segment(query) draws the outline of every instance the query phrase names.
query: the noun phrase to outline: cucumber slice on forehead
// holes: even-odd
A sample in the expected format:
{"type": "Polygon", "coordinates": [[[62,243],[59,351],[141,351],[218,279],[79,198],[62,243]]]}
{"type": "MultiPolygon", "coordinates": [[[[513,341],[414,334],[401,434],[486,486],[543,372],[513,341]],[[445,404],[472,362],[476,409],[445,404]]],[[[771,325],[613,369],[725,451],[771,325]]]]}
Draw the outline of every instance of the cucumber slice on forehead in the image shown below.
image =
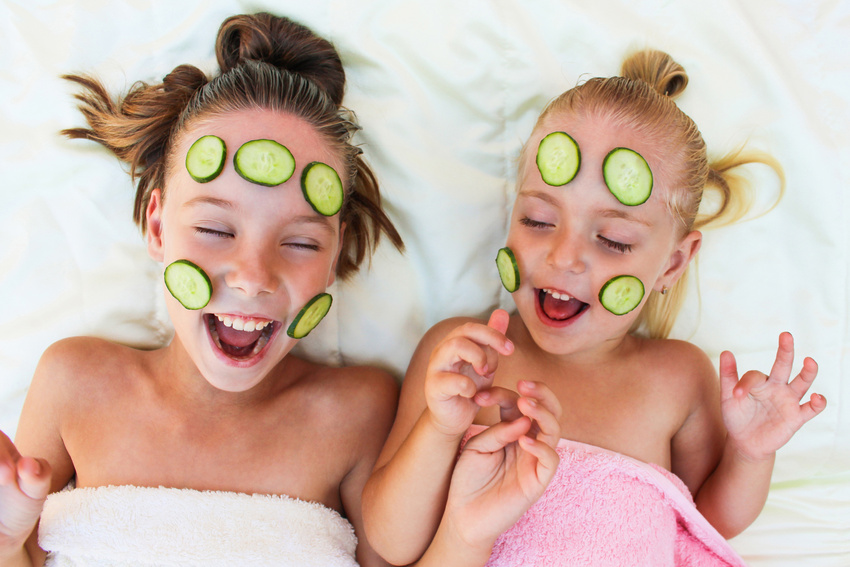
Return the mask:
{"type": "Polygon", "coordinates": [[[226,155],[226,146],[222,139],[213,135],[207,135],[201,137],[193,143],[187,152],[185,163],[186,168],[190,176],[199,183],[206,183],[216,178],[221,172],[224,166],[226,155]]]}
{"type": "Polygon", "coordinates": [[[616,148],[608,153],[603,163],[603,174],[605,182],[612,194],[623,204],[629,206],[636,206],[646,202],[650,195],[653,187],[653,175],[645,159],[639,153],[627,148],[616,148]]]}
{"type": "Polygon", "coordinates": [[[341,209],[344,198],[343,186],[339,176],[333,168],[323,162],[311,162],[304,168],[301,178],[301,186],[304,197],[315,211],[325,216],[333,216],[341,209]]]}
{"type": "Polygon", "coordinates": [[[167,266],[164,272],[164,278],[167,289],[177,301],[187,309],[192,310],[201,309],[209,303],[212,292],[212,287],[210,279],[202,269],[188,260],[177,260],[167,266]]]}
{"type": "Polygon", "coordinates": [[[237,151],[234,157],[234,165],[238,174],[250,182],[266,186],[275,186],[285,182],[291,177],[295,169],[295,161],[290,151],[284,146],[273,140],[259,139],[244,143],[237,151]]]}
{"type": "Polygon", "coordinates": [[[504,247],[498,251],[496,258],[496,262],[500,278],[503,285],[508,292],[513,293],[519,288],[520,282],[520,275],[517,263],[514,255],[510,248],[504,247]]]}
{"type": "Polygon", "coordinates": [[[573,138],[564,132],[551,132],[542,139],[538,147],[536,162],[539,171],[544,182],[552,186],[559,186],[564,185],[572,180],[579,170],[581,159],[579,147],[573,138]]]}
{"type": "Polygon", "coordinates": [[[640,304],[645,292],[643,283],[636,277],[628,275],[621,275],[610,279],[602,288],[599,293],[599,298],[600,302],[607,310],[616,315],[624,315],[635,309],[640,304]]]}
{"type": "Polygon", "coordinates": [[[332,304],[332,296],[327,293],[320,293],[311,299],[301,310],[287,329],[287,335],[295,339],[299,339],[304,337],[312,331],[327,314],[332,304]]]}

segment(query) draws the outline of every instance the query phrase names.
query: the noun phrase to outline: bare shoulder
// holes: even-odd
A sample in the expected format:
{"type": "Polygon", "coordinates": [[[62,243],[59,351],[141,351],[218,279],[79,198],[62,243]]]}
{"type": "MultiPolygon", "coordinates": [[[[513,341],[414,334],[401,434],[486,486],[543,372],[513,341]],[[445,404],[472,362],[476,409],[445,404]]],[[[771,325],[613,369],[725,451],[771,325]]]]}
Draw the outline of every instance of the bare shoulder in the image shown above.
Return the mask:
{"type": "Polygon", "coordinates": [[[100,390],[105,383],[112,383],[108,378],[118,369],[128,371],[139,357],[141,351],[102,339],[91,337],[72,337],[58,341],[47,348],[39,360],[33,380],[32,388],[47,387],[50,391],[62,392],[67,388],[73,390],[93,388],[100,390]]]}
{"type": "Polygon", "coordinates": [[[303,382],[308,394],[308,398],[321,413],[323,422],[340,420],[348,429],[381,427],[384,422],[389,427],[395,414],[398,397],[398,382],[389,372],[373,366],[359,366],[331,367],[301,359],[302,370],[305,374],[303,382]]]}
{"type": "Polygon", "coordinates": [[[648,367],[655,368],[658,376],[671,386],[677,384],[683,387],[701,390],[706,387],[710,387],[717,382],[715,367],[704,351],[697,346],[689,342],[675,339],[643,340],[639,347],[639,356],[644,357],[652,364],[648,367]],[[674,377],[675,381],[671,385],[669,377],[674,377]]]}

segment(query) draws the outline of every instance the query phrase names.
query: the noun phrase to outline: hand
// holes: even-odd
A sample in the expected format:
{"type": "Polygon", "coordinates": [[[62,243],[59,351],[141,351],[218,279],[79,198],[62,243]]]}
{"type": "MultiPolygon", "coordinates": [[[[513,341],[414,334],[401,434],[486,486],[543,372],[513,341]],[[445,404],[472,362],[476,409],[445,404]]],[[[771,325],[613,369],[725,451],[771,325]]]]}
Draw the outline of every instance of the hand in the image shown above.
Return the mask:
{"type": "Polygon", "coordinates": [[[721,402],[724,423],[727,429],[729,442],[733,442],[740,455],[751,460],[763,460],[769,458],[793,436],[800,427],[819,413],[826,407],[826,399],[818,394],[813,394],[808,402],[799,404],[803,397],[809,389],[817,374],[817,364],[813,359],[806,357],[801,372],[789,383],[794,355],[793,337],[786,332],[780,335],[776,358],[769,376],[757,371],[746,372],[739,381],[735,358],[729,351],[723,351],[720,358],[721,402]]]}
{"type": "MultiPolygon", "coordinates": [[[[509,528],[539,499],[555,474],[559,461],[555,448],[560,438],[560,404],[552,392],[543,383],[521,382],[517,385],[522,395],[513,398],[515,408],[522,416],[512,421],[502,421],[470,439],[463,449],[453,473],[444,520],[468,546],[489,549],[499,535],[509,528]]],[[[493,403],[499,403],[503,410],[512,405],[509,398],[501,393],[487,397],[493,403]]]]}
{"type": "Polygon", "coordinates": [[[467,323],[458,327],[448,334],[433,350],[426,373],[424,390],[427,404],[435,426],[448,435],[457,436],[463,435],[472,423],[480,407],[474,399],[478,392],[491,386],[498,363],[498,354],[507,355],[513,353],[513,345],[505,336],[509,320],[508,314],[503,310],[495,310],[487,325],[476,323],[467,323]]]}
{"type": "Polygon", "coordinates": [[[0,432],[0,550],[10,550],[21,547],[30,535],[35,526],[41,512],[44,501],[50,489],[51,471],[49,464],[44,460],[21,456],[16,447],[4,433],[0,432]]]}

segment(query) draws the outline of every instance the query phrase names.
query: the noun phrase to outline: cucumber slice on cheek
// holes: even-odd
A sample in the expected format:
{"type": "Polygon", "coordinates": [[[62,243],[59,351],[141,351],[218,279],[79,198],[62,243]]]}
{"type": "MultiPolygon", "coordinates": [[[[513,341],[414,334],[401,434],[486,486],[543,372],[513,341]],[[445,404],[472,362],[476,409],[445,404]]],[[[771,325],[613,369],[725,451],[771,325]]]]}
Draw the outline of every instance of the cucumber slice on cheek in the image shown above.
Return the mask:
{"type": "Polygon", "coordinates": [[[320,293],[311,299],[301,310],[287,329],[287,335],[293,338],[299,339],[304,337],[312,331],[327,314],[332,304],[332,296],[327,293],[320,293]]]}
{"type": "Polygon", "coordinates": [[[212,292],[212,287],[210,279],[202,269],[188,260],[177,260],[167,266],[164,272],[164,279],[167,288],[174,298],[185,308],[191,310],[201,309],[209,303],[212,292]]]}
{"type": "Polygon", "coordinates": [[[640,303],[644,296],[645,292],[643,283],[636,277],[628,275],[621,275],[610,279],[602,288],[599,293],[599,299],[601,304],[610,312],[616,315],[624,315],[635,309],[640,303]]]}
{"type": "Polygon", "coordinates": [[[515,292],[519,288],[520,282],[520,275],[517,263],[511,248],[505,247],[499,250],[495,259],[501,281],[506,290],[511,293],[515,292]]]}

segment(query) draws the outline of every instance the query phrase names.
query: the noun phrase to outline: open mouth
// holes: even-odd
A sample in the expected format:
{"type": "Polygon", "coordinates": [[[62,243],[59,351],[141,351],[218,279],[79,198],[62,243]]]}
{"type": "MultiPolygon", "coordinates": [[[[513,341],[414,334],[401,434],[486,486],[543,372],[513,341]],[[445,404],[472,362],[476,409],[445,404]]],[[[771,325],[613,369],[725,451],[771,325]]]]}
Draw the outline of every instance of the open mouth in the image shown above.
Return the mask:
{"type": "Polygon", "coordinates": [[[553,321],[564,322],[569,320],[584,312],[590,305],[585,303],[562,292],[550,289],[540,289],[538,292],[538,299],[540,310],[544,316],[553,321]]]}
{"type": "Polygon", "coordinates": [[[205,314],[205,318],[211,338],[216,346],[223,354],[236,361],[245,361],[257,356],[266,346],[280,324],[273,321],[250,318],[245,318],[223,314],[205,314]]]}

